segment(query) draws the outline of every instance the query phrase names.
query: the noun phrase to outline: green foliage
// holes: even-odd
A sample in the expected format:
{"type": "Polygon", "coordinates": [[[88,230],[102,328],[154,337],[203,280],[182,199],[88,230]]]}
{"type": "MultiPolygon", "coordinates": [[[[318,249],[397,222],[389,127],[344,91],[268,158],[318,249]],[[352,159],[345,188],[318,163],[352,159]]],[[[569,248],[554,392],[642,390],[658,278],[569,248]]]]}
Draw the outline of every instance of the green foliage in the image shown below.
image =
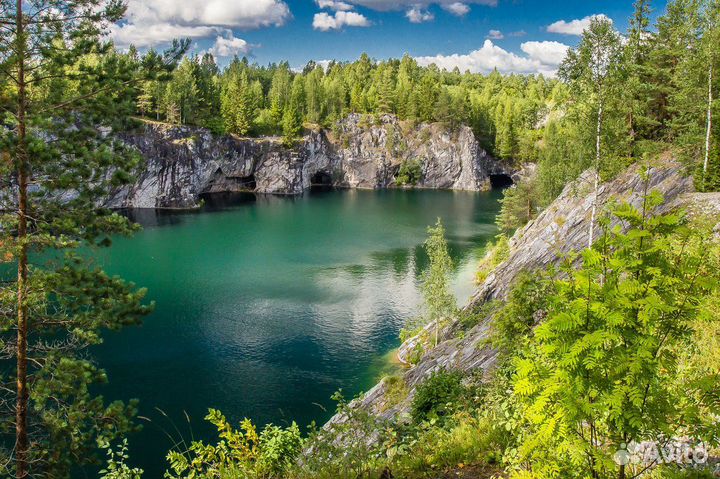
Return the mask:
{"type": "Polygon", "coordinates": [[[258,478],[281,477],[283,472],[295,462],[303,443],[298,426],[294,423],[285,429],[271,424],[267,425],[259,435],[254,425],[247,418],[242,421],[239,429],[235,429],[218,410],[211,409],[205,419],[215,425],[218,431],[219,441],[214,445],[209,445],[199,441],[193,441],[187,451],[169,451],[167,458],[170,464],[171,470],[166,472],[165,477],[175,479],[207,479],[229,477],[245,477],[258,478]]]}
{"type": "Polygon", "coordinates": [[[459,372],[439,371],[434,373],[422,383],[418,386],[411,405],[411,412],[413,419],[416,423],[429,420],[442,420],[453,413],[459,407],[459,403],[465,391],[462,381],[462,376],[459,372]]]}
{"type": "Polygon", "coordinates": [[[549,298],[553,292],[554,284],[550,281],[541,272],[522,272],[515,281],[505,303],[494,316],[490,338],[490,342],[506,357],[518,354],[524,347],[533,328],[543,320],[547,312],[549,298]]]}
{"type": "Polygon", "coordinates": [[[623,203],[614,208],[613,215],[630,227],[625,233],[605,220],[603,235],[594,247],[583,252],[581,269],[566,268],[566,279],[554,281],[556,290],[549,298],[547,320],[536,328],[527,353],[516,360],[517,375],[514,380],[514,393],[519,400],[525,431],[521,436],[517,459],[518,466],[529,460],[536,477],[554,477],[558,475],[608,477],[619,473],[612,456],[621,443],[677,436],[689,431],[696,431],[710,418],[702,417],[693,401],[687,401],[687,390],[677,387],[676,378],[678,370],[677,352],[691,341],[691,326],[698,317],[700,301],[717,288],[717,269],[706,261],[710,250],[709,238],[683,225],[680,216],[671,214],[649,215],[663,202],[659,194],[649,193],[641,211],[623,203]]]}
{"type": "Polygon", "coordinates": [[[456,300],[450,288],[450,276],[453,266],[448,250],[444,228],[440,219],[438,219],[436,225],[428,228],[428,238],[425,243],[425,247],[429,260],[429,266],[423,275],[421,287],[425,303],[426,319],[427,324],[434,323],[434,345],[438,345],[439,337],[439,331],[442,325],[456,316],[457,309],[456,300]]]}
{"type": "MultiPolygon", "coordinates": [[[[162,55],[152,50],[141,56],[132,48],[126,55],[116,51],[106,35],[108,27],[124,17],[124,5],[120,2],[40,0],[2,5],[0,20],[5,29],[0,39],[0,123],[0,178],[4,179],[0,196],[0,253],[3,263],[0,291],[0,343],[2,347],[0,381],[0,432],[4,446],[0,452],[0,476],[68,478],[76,467],[98,462],[97,443],[108,443],[135,429],[132,419],[136,412],[136,403],[108,402],[98,395],[96,386],[107,381],[107,376],[89,354],[102,340],[102,332],[138,323],[152,308],[144,302],[145,290],[108,275],[75,250],[108,246],[113,236],[131,234],[136,228],[123,216],[101,206],[113,191],[132,182],[141,160],[116,134],[137,126],[133,118],[139,93],[150,94],[158,83],[166,80],[188,47],[182,41],[162,55]],[[17,32],[18,22],[26,33],[17,32]]],[[[143,98],[143,108],[159,107],[152,98],[143,98]]]]}
{"type": "Polygon", "coordinates": [[[384,377],[383,381],[385,385],[385,401],[383,405],[383,409],[386,410],[390,409],[398,404],[407,397],[409,391],[401,374],[384,377]]]}
{"type": "Polygon", "coordinates": [[[496,223],[502,232],[508,234],[523,226],[536,217],[540,203],[540,195],[535,178],[527,178],[512,186],[505,189],[501,203],[501,209],[496,219],[496,223]]]}
{"type": "Polygon", "coordinates": [[[141,479],[144,471],[138,468],[132,468],[126,464],[129,458],[127,440],[123,439],[122,443],[114,450],[109,444],[105,443],[99,445],[107,449],[107,463],[105,468],[99,471],[100,479],[141,479]]]}
{"type": "Polygon", "coordinates": [[[501,472],[497,462],[505,442],[505,432],[498,429],[497,424],[492,418],[479,412],[475,413],[459,412],[447,421],[448,427],[431,426],[427,423],[423,424],[405,447],[399,448],[400,453],[394,456],[389,466],[395,476],[408,479],[437,477],[445,471],[454,470],[462,471],[466,466],[479,465],[483,475],[478,477],[493,477],[501,472]]]}
{"type": "Polygon", "coordinates": [[[510,252],[508,235],[502,234],[497,236],[495,240],[488,243],[484,249],[484,254],[481,260],[476,273],[475,280],[476,284],[482,284],[493,271],[496,267],[508,258],[510,252]]]}
{"type": "Polygon", "coordinates": [[[414,186],[422,179],[422,167],[419,161],[415,160],[404,160],[400,166],[396,178],[396,182],[397,186],[407,186],[405,185],[414,186]]]}
{"type": "Polygon", "coordinates": [[[387,466],[387,462],[392,450],[397,446],[398,432],[391,425],[365,410],[351,407],[339,391],[332,397],[337,403],[336,412],[343,420],[329,424],[322,428],[312,431],[305,444],[309,452],[289,475],[293,477],[311,479],[336,479],[379,478],[387,466]],[[375,441],[368,441],[372,437],[375,441]]]}

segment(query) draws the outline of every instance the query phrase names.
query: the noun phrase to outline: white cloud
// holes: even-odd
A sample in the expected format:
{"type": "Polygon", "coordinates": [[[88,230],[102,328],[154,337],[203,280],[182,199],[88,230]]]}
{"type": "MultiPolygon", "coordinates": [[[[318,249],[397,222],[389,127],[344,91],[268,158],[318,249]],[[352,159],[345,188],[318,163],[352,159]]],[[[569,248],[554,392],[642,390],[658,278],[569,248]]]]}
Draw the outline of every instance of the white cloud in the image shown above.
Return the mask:
{"type": "Polygon", "coordinates": [[[162,23],[150,27],[143,25],[129,24],[125,24],[121,26],[114,26],[111,30],[110,36],[118,46],[125,47],[133,44],[138,47],[147,47],[167,42],[175,38],[190,38],[192,39],[208,37],[219,33],[222,29],[217,27],[205,26],[185,26],[162,23]]]}
{"type": "Polygon", "coordinates": [[[522,44],[521,48],[526,56],[515,54],[495,45],[489,38],[480,49],[464,54],[441,55],[417,57],[416,59],[420,65],[426,66],[435,63],[438,67],[451,70],[458,66],[460,71],[469,71],[477,73],[488,73],[496,69],[503,73],[515,73],[526,74],[539,73],[551,77],[556,75],[557,69],[569,47],[569,46],[556,42],[527,42],[522,44]]]}
{"type": "Polygon", "coordinates": [[[498,30],[490,30],[487,36],[487,38],[494,40],[500,40],[504,38],[504,36],[502,32],[498,30]]]}
{"type": "Polygon", "coordinates": [[[454,3],[440,5],[444,9],[456,16],[464,16],[470,11],[470,7],[464,3],[460,2],[452,2],[454,3]]]}
{"type": "Polygon", "coordinates": [[[292,16],[288,6],[283,0],[236,0],[229,2],[222,0],[155,0],[151,2],[146,0],[128,0],[125,21],[111,29],[111,37],[121,46],[126,46],[131,43],[141,46],[149,46],[170,41],[174,38],[186,36],[197,38],[209,36],[217,33],[220,29],[235,28],[247,29],[282,25],[292,16]]]}
{"type": "Polygon", "coordinates": [[[406,10],[414,8],[425,9],[432,5],[437,5],[449,11],[469,11],[469,5],[497,6],[498,0],[465,0],[461,1],[455,0],[344,0],[348,3],[365,7],[379,11],[395,11],[406,10]]]}
{"type": "Polygon", "coordinates": [[[209,50],[210,53],[217,57],[228,57],[236,55],[245,54],[249,53],[252,46],[243,39],[234,37],[231,33],[226,36],[218,36],[215,41],[214,45],[209,50]]]}
{"type": "Polygon", "coordinates": [[[568,45],[553,41],[544,41],[540,42],[536,41],[523,42],[520,47],[522,51],[526,53],[530,58],[538,60],[545,65],[559,65],[565,57],[569,48],[568,45]]]}
{"type": "Polygon", "coordinates": [[[319,8],[325,8],[337,11],[348,11],[354,9],[353,5],[347,3],[343,1],[331,0],[315,0],[319,8]]]}
{"type": "Polygon", "coordinates": [[[417,7],[412,7],[407,11],[405,15],[411,23],[420,23],[432,21],[435,18],[433,13],[427,10],[422,9],[417,7]]]}
{"type": "Polygon", "coordinates": [[[515,31],[510,33],[509,36],[512,37],[521,37],[526,35],[528,33],[523,30],[518,30],[520,31],[515,31]]]}
{"type": "Polygon", "coordinates": [[[337,11],[333,15],[323,12],[315,14],[313,20],[313,28],[321,31],[325,31],[341,29],[345,26],[362,27],[367,27],[371,25],[371,22],[363,15],[356,12],[337,11]]]}
{"type": "Polygon", "coordinates": [[[596,18],[608,20],[612,22],[610,18],[603,14],[589,15],[581,19],[575,19],[570,21],[560,20],[553,23],[547,27],[547,31],[551,33],[580,36],[583,34],[584,30],[588,28],[592,20],[596,18]]]}

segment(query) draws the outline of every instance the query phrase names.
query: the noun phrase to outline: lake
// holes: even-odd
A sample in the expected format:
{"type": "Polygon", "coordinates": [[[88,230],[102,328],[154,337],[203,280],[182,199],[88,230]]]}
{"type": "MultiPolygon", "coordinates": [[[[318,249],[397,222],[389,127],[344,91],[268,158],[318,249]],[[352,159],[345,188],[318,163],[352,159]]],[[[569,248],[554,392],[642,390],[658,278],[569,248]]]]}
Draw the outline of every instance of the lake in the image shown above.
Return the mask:
{"type": "Polygon", "coordinates": [[[143,210],[130,212],[145,228],[133,237],[117,239],[111,248],[98,251],[98,261],[110,272],[147,288],[157,310],[140,326],[105,334],[106,341],[93,352],[108,373],[110,383],[97,388],[107,399],[139,398],[143,430],[130,436],[131,464],[144,468],[148,477],[161,477],[166,465],[164,457],[176,439],[213,438],[212,429],[202,421],[209,407],[220,409],[234,422],[247,416],[260,425],[270,422],[284,426],[294,420],[303,428],[312,421],[321,423],[331,417],[334,406],[329,397],[340,388],[348,398],[372,386],[392,365],[392,350],[399,345],[398,334],[404,322],[421,311],[419,279],[428,261],[422,249],[427,227],[442,217],[456,267],[452,285],[460,302],[467,300],[473,289],[473,276],[483,247],[497,232],[494,223],[501,191],[482,193],[415,190],[360,191],[342,190],[307,194],[298,198],[257,196],[208,198],[203,211],[176,213],[143,210]]]}

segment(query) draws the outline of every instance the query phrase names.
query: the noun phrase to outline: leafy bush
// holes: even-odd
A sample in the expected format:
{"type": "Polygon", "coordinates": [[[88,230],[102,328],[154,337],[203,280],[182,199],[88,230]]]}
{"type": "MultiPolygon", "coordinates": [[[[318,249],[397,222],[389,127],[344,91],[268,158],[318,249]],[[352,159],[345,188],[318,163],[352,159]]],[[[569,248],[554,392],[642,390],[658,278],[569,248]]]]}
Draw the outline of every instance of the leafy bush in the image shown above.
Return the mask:
{"type": "Polygon", "coordinates": [[[206,419],[217,427],[220,439],[216,445],[207,445],[200,441],[194,441],[187,451],[171,451],[167,457],[172,470],[165,473],[167,479],[211,479],[227,477],[243,477],[258,478],[279,477],[296,460],[303,444],[299,428],[295,423],[284,429],[271,424],[266,426],[259,435],[250,419],[244,419],[239,429],[235,429],[218,410],[210,409],[206,419]]]}
{"type": "Polygon", "coordinates": [[[388,434],[392,434],[388,429],[387,423],[365,410],[351,407],[339,391],[333,397],[337,402],[336,414],[345,419],[313,431],[304,445],[309,452],[287,476],[296,479],[342,479],[379,478],[387,466],[388,457],[387,452],[392,441],[388,439],[388,434]]]}
{"type": "Polygon", "coordinates": [[[407,185],[414,186],[422,179],[422,166],[418,160],[404,160],[401,164],[396,177],[396,184],[399,186],[403,186],[407,185]]]}
{"type": "Polygon", "coordinates": [[[494,242],[490,242],[485,248],[483,257],[480,262],[476,275],[475,280],[477,284],[482,284],[498,265],[507,259],[510,253],[509,242],[507,235],[501,233],[494,242]]]}
{"type": "Polygon", "coordinates": [[[100,443],[100,447],[107,450],[107,464],[105,468],[99,471],[100,479],[141,479],[144,471],[142,469],[129,467],[126,462],[129,459],[127,439],[124,439],[122,443],[114,450],[107,442],[100,443]]]}
{"type": "Polygon", "coordinates": [[[553,283],[545,278],[552,273],[534,272],[524,272],[519,275],[511,289],[506,302],[494,317],[490,339],[491,343],[505,355],[517,352],[526,340],[534,325],[543,319],[546,312],[548,298],[553,291],[553,283]]]}
{"type": "Polygon", "coordinates": [[[408,389],[403,377],[400,375],[392,375],[384,378],[385,388],[385,402],[383,405],[383,410],[387,410],[395,406],[407,397],[408,393],[408,389]]]}
{"type": "MultiPolygon", "coordinates": [[[[463,412],[452,417],[447,428],[432,426],[427,423],[414,435],[408,446],[400,449],[400,454],[394,456],[390,468],[395,476],[407,479],[433,477],[438,477],[440,472],[465,466],[483,464],[487,465],[497,464],[497,458],[501,456],[505,433],[487,416],[463,412]]],[[[487,477],[491,477],[491,474],[500,472],[499,467],[496,465],[488,471],[487,477]]]]}
{"type": "Polygon", "coordinates": [[[461,374],[457,372],[440,371],[434,373],[424,382],[418,386],[417,390],[412,402],[411,413],[413,420],[417,423],[428,420],[441,420],[450,415],[456,410],[458,403],[461,399],[465,390],[462,384],[462,378],[461,374]]]}

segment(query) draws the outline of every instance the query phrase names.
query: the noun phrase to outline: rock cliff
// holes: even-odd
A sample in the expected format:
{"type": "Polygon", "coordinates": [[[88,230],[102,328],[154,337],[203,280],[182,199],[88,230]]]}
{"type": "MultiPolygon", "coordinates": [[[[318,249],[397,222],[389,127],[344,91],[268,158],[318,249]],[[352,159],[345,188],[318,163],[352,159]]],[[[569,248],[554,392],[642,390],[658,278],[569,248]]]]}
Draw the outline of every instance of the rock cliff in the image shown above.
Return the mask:
{"type": "MultiPolygon", "coordinates": [[[[510,255],[495,270],[478,289],[466,308],[478,309],[485,303],[492,300],[504,300],[519,273],[543,269],[560,262],[567,253],[582,250],[588,243],[588,228],[593,200],[593,175],[587,172],[576,181],[568,185],[560,196],[534,220],[516,232],[510,242],[510,255]]],[[[459,324],[451,324],[443,330],[441,342],[425,354],[419,362],[405,371],[403,375],[409,394],[398,403],[390,403],[386,392],[386,382],[381,382],[352,404],[385,419],[396,418],[408,412],[416,387],[435,371],[442,369],[452,369],[465,372],[474,371],[487,372],[493,368],[498,354],[486,341],[493,319],[491,313],[471,329],[459,335],[459,324]]],[[[664,160],[659,162],[648,171],[649,179],[648,188],[660,191],[667,201],[660,210],[668,210],[692,201],[698,203],[697,194],[693,193],[693,180],[684,175],[683,167],[674,161],[664,160]]],[[[641,206],[645,188],[639,166],[635,166],[600,187],[598,205],[606,205],[614,199],[628,201],[637,207],[641,206]]],[[[406,354],[413,346],[414,338],[401,345],[400,354],[406,354]]],[[[343,422],[346,417],[336,416],[329,423],[343,422]]]]}
{"type": "Polygon", "coordinates": [[[243,139],[230,136],[215,136],[201,128],[168,125],[148,122],[136,131],[122,136],[123,140],[137,149],[146,160],[144,168],[133,185],[115,191],[107,203],[110,208],[189,208],[198,206],[201,194],[217,192],[253,191],[259,193],[296,195],[301,193],[314,183],[353,188],[387,188],[395,185],[395,178],[403,162],[418,161],[423,172],[416,187],[467,190],[483,190],[490,187],[490,174],[513,174],[512,170],[504,163],[495,160],[479,147],[471,129],[465,126],[452,131],[437,124],[408,125],[390,114],[377,118],[354,114],[341,121],[333,131],[321,130],[311,131],[293,149],[284,148],[278,138],[243,139]]]}

